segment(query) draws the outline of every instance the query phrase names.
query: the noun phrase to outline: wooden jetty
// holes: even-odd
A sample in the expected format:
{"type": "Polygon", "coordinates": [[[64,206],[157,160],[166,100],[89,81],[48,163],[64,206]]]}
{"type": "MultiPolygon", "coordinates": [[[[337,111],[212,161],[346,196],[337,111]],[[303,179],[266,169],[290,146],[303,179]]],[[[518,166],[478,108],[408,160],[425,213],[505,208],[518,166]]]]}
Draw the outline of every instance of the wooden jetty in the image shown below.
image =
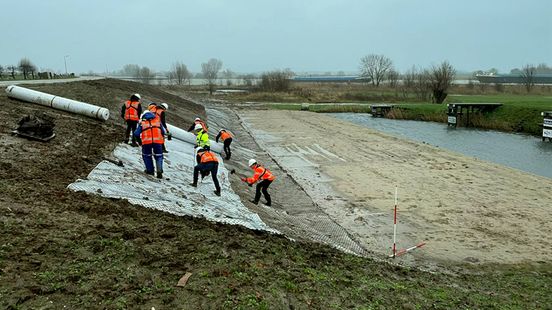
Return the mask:
{"type": "Polygon", "coordinates": [[[448,107],[447,112],[448,119],[447,123],[449,127],[450,126],[457,127],[459,121],[465,114],[466,118],[465,122],[467,128],[471,126],[470,115],[474,113],[488,112],[493,110],[503,105],[502,103],[451,103],[446,106],[448,107]]]}
{"type": "Polygon", "coordinates": [[[545,141],[547,137],[551,142],[552,140],[552,111],[545,111],[540,114],[543,116],[543,122],[542,126],[543,128],[542,141],[545,141]]]}
{"type": "Polygon", "coordinates": [[[374,105],[370,105],[370,107],[371,113],[373,117],[385,117],[388,112],[394,107],[394,105],[388,104],[372,104],[374,105]]]}

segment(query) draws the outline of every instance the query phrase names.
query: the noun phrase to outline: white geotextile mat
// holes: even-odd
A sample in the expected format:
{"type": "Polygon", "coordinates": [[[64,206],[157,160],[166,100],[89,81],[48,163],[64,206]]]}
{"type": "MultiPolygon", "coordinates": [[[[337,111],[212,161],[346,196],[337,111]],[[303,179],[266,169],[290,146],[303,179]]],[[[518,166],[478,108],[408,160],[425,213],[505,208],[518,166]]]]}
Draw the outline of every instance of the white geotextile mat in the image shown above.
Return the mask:
{"type": "Polygon", "coordinates": [[[228,178],[229,174],[218,154],[219,162],[218,177],[222,194],[220,198],[214,194],[214,186],[211,176],[206,177],[203,181],[198,182],[198,187],[194,188],[189,185],[193,178],[194,156],[192,144],[174,139],[166,142],[169,153],[165,154],[163,179],[158,179],[153,176],[149,176],[144,173],[145,169],[141,155],[141,148],[122,144],[118,145],[113,153],[113,158],[123,161],[124,167],[118,166],[108,161],[101,161],[84,180],[79,179],[67,187],[75,191],[83,191],[111,198],[127,199],[132,204],[160,210],[181,216],[187,215],[197,217],[203,217],[212,221],[244,226],[251,229],[280,233],[265,224],[256,213],[252,212],[241,203],[239,196],[234,193],[230,186],[228,178]]]}

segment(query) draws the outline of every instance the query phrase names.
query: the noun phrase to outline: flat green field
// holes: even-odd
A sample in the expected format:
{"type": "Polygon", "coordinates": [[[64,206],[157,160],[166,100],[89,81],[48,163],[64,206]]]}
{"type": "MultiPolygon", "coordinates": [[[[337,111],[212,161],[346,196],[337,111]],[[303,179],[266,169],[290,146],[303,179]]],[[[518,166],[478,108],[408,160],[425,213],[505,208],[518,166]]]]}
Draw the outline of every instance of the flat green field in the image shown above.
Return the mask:
{"type": "MultiPolygon", "coordinates": [[[[444,104],[399,102],[393,103],[398,109],[394,109],[388,116],[389,118],[402,119],[410,119],[426,121],[446,122],[446,103],[502,103],[504,105],[492,111],[471,116],[471,125],[479,128],[492,129],[510,132],[521,132],[540,136],[542,120],[541,111],[552,111],[552,96],[536,95],[497,94],[499,95],[450,95],[444,104]]],[[[315,112],[338,113],[342,112],[359,113],[370,113],[371,102],[363,103],[345,103],[341,104],[331,103],[309,103],[308,110],[315,112]]],[[[301,110],[301,103],[268,103],[268,107],[275,109],[301,110]]]]}

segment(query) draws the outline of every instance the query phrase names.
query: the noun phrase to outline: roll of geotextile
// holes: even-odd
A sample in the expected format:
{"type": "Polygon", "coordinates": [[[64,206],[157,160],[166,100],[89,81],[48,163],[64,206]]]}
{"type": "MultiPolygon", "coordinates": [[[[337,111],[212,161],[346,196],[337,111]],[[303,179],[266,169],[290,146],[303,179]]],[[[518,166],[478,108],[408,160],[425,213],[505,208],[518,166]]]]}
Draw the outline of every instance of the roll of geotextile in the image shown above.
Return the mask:
{"type": "MultiPolygon", "coordinates": [[[[167,124],[168,129],[171,134],[172,134],[173,138],[190,143],[195,145],[196,141],[196,135],[193,134],[182,129],[169,124],[167,124]]],[[[215,152],[221,154],[223,149],[223,146],[219,143],[216,142],[212,140],[210,140],[210,149],[215,152]]]]}
{"type": "Polygon", "coordinates": [[[56,109],[74,113],[105,121],[109,118],[109,110],[106,108],[96,106],[91,104],[53,95],[13,85],[9,85],[5,90],[8,96],[8,97],[45,106],[51,107],[56,109]]]}

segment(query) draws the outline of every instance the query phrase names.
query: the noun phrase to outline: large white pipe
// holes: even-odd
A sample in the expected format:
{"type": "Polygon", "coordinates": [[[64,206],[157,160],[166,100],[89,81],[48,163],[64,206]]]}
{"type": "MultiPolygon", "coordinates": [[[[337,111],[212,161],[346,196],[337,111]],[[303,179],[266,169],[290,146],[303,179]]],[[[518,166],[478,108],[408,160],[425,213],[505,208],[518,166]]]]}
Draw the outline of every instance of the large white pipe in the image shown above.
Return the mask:
{"type": "MultiPolygon", "coordinates": [[[[196,141],[196,135],[193,134],[182,129],[169,124],[167,124],[168,129],[171,133],[173,137],[179,140],[181,140],[195,145],[196,141]]],[[[223,150],[223,145],[212,140],[210,140],[210,149],[215,152],[221,154],[223,150]]]]}
{"type": "Polygon", "coordinates": [[[106,121],[109,117],[109,110],[106,108],[100,107],[86,103],[57,96],[13,85],[9,85],[5,90],[8,96],[9,97],[46,106],[61,110],[78,114],[106,121]]]}

